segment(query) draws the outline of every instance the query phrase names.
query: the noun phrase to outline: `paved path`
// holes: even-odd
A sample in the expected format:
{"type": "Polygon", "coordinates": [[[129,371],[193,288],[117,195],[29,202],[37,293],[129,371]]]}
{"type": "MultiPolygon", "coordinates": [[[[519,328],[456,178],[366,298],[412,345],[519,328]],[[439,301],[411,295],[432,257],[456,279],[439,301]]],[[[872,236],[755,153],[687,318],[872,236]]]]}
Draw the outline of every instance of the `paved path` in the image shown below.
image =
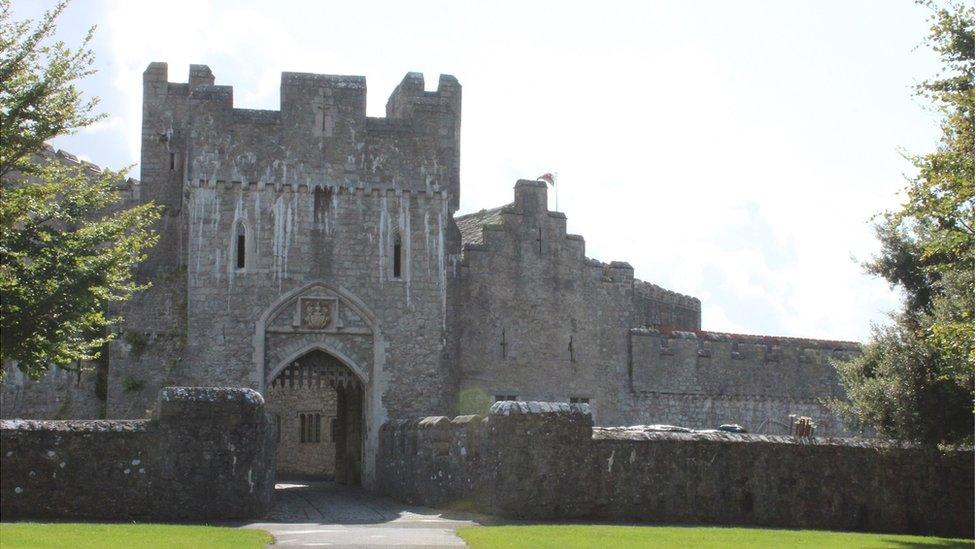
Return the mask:
{"type": "Polygon", "coordinates": [[[277,547],[465,547],[464,542],[453,533],[457,528],[477,524],[475,515],[450,513],[428,508],[405,505],[388,498],[372,495],[359,488],[349,487],[327,482],[309,482],[305,483],[281,483],[276,486],[274,509],[264,522],[249,524],[245,526],[267,530],[275,536],[277,547]]]}

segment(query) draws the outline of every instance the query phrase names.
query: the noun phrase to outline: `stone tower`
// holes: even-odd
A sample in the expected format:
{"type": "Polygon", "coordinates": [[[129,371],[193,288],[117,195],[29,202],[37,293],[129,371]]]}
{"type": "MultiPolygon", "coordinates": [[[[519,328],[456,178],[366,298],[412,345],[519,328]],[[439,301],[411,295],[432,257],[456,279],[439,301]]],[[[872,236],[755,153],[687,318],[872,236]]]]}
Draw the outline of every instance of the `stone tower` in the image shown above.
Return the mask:
{"type": "MultiPolygon", "coordinates": [[[[154,286],[127,306],[124,333],[112,351],[108,403],[109,416],[140,416],[153,404],[151,398],[162,384],[247,386],[263,392],[285,370],[301,385],[352,379],[362,393],[362,420],[349,419],[345,432],[361,431],[366,440],[364,464],[368,464],[375,430],[385,418],[451,410],[454,396],[450,296],[457,289],[453,267],[460,250],[460,238],[452,216],[459,204],[459,155],[461,88],[452,76],[441,76],[436,91],[426,92],[422,74],[408,73],[389,98],[386,118],[366,117],[366,83],[364,77],[283,73],[280,111],[234,109],[232,87],[217,85],[208,66],[192,65],[187,83],[169,83],[166,63],[153,63],[145,70],[142,139],[142,179],[145,198],[166,206],[159,228],[161,240],[140,274],[154,286]],[[337,364],[346,370],[336,372],[325,366],[299,366],[312,354],[327,355],[331,361],[307,359],[308,364],[337,364]]],[[[370,465],[363,465],[364,482],[369,482],[370,465]]]]}

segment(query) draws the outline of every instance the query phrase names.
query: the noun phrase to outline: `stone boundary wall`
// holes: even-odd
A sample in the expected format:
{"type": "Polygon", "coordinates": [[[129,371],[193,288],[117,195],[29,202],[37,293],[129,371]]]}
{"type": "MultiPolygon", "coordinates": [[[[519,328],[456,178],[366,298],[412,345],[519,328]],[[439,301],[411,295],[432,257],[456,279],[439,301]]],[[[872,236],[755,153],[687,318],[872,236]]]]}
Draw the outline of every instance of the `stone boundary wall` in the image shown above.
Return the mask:
{"type": "Polygon", "coordinates": [[[169,387],[160,390],[155,419],[74,421],[0,420],[0,502],[3,519],[31,517],[127,520],[205,520],[262,517],[270,510],[274,485],[275,457],[275,430],[265,411],[263,396],[250,389],[169,387]]]}
{"type": "Polygon", "coordinates": [[[779,436],[653,432],[639,427],[594,429],[587,405],[527,402],[500,402],[493,405],[486,419],[478,416],[390,421],[381,429],[377,484],[383,492],[411,503],[476,509],[508,517],[531,519],[592,519],[680,523],[696,523],[932,534],[973,537],[973,449],[942,452],[876,441],[820,438],[803,440],[779,436]]]}

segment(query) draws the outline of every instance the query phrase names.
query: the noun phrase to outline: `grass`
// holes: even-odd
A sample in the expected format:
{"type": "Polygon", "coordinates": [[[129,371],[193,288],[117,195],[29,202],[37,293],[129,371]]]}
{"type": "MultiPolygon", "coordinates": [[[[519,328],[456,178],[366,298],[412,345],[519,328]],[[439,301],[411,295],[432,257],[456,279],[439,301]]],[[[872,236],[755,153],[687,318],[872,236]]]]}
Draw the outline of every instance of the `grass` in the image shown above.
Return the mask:
{"type": "Polygon", "coordinates": [[[216,548],[263,548],[274,540],[266,531],[251,529],[190,525],[132,524],[4,522],[0,524],[0,547],[7,549],[29,548],[33,549],[62,548],[82,549],[115,547],[130,549],[167,548],[195,548],[199,547],[216,548]]]}
{"type": "Polygon", "coordinates": [[[973,540],[885,534],[855,533],[803,530],[783,530],[740,528],[696,527],[614,526],[608,525],[530,525],[526,526],[496,526],[460,528],[456,533],[474,549],[513,548],[591,548],[598,549],[638,547],[643,548],[665,547],[712,548],[742,547],[755,548],[823,549],[834,548],[973,548],[973,540]]]}

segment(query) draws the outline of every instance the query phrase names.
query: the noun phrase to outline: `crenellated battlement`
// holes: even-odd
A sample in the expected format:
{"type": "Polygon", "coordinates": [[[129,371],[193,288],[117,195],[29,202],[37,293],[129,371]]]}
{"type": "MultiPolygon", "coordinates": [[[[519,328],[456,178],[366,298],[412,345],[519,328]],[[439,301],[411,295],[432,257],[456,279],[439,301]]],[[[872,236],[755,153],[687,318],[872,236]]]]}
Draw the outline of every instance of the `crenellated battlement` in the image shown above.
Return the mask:
{"type": "Polygon", "coordinates": [[[459,108],[461,86],[453,75],[440,75],[436,91],[425,92],[425,82],[423,73],[411,72],[406,74],[401,82],[392,93],[386,105],[386,112],[387,118],[394,119],[408,118],[418,113],[437,111],[446,108],[459,108]]]}
{"type": "MultiPolygon", "coordinates": [[[[328,97],[327,103],[354,109],[359,117],[366,119],[366,106],[365,101],[367,86],[365,76],[285,72],[281,76],[281,107],[279,111],[233,108],[234,89],[229,85],[216,85],[213,73],[207,65],[191,65],[187,82],[169,82],[168,77],[168,64],[161,62],[150,63],[144,74],[144,84],[147,94],[162,96],[183,97],[203,101],[216,101],[232,108],[241,121],[255,120],[259,123],[281,122],[281,113],[301,108],[302,99],[328,97]]],[[[380,126],[380,121],[397,121],[433,113],[460,114],[461,102],[461,86],[453,75],[440,75],[436,91],[425,91],[424,74],[412,72],[407,74],[391,94],[386,105],[387,117],[371,117],[371,123],[380,126]]]]}
{"type": "Polygon", "coordinates": [[[567,218],[564,213],[548,210],[548,187],[544,181],[518,180],[514,187],[514,202],[503,206],[457,217],[456,221],[461,232],[465,265],[480,264],[490,265],[504,258],[517,262],[535,262],[534,255],[566,274],[582,272],[585,279],[604,285],[608,284],[633,290],[633,305],[632,326],[649,325],[671,325],[692,329],[700,328],[701,304],[697,298],[670,291],[635,278],[633,265],[622,261],[602,262],[585,255],[585,240],[581,235],[567,233],[567,218]]]}
{"type": "Polygon", "coordinates": [[[698,330],[685,330],[664,326],[635,328],[631,330],[632,334],[676,339],[708,341],[733,342],[743,344],[775,346],[792,346],[804,348],[837,350],[844,351],[860,351],[860,344],[852,341],[834,340],[826,340],[807,338],[732,333],[698,330]]]}
{"type": "Polygon", "coordinates": [[[655,284],[639,280],[635,280],[634,288],[636,296],[642,297],[701,311],[701,303],[698,298],[673,291],[663,288],[655,284]]]}
{"type": "Polygon", "coordinates": [[[233,86],[218,85],[212,71],[205,65],[191,65],[186,83],[170,82],[166,63],[151,63],[144,73],[143,180],[153,180],[153,198],[178,212],[182,182],[203,180],[252,181],[285,186],[320,186],[369,185],[376,182],[403,190],[447,193],[454,211],[459,203],[459,157],[461,88],[454,76],[441,76],[437,91],[424,91],[423,75],[409,72],[388,99],[388,117],[366,117],[366,77],[285,72],[281,76],[280,107],[277,111],[235,108],[233,86]]]}
{"type": "Polygon", "coordinates": [[[517,181],[514,187],[514,202],[503,206],[460,216],[456,220],[462,235],[463,252],[494,252],[507,253],[511,248],[511,241],[532,241],[540,244],[540,256],[547,256],[546,250],[564,257],[570,257],[584,266],[596,268],[619,281],[625,278],[633,279],[633,267],[624,262],[604,263],[585,256],[585,239],[582,235],[568,233],[566,227],[567,217],[564,213],[548,209],[547,187],[545,182],[524,179],[517,181]]]}
{"type": "Polygon", "coordinates": [[[209,180],[204,179],[189,181],[185,184],[190,188],[221,190],[269,190],[276,192],[289,191],[301,194],[313,193],[318,189],[328,189],[337,195],[347,195],[359,197],[372,196],[372,197],[403,198],[416,201],[444,201],[449,199],[449,193],[443,190],[403,189],[387,185],[379,184],[374,185],[357,183],[330,185],[293,181],[286,182],[276,181],[209,180]]]}
{"type": "Polygon", "coordinates": [[[846,359],[859,352],[860,346],[854,342],[724,333],[693,330],[634,328],[630,332],[632,388],[637,392],[744,397],[751,396],[774,397],[809,400],[842,394],[831,360],[846,359]]]}
{"type": "MultiPolygon", "coordinates": [[[[93,177],[102,174],[103,170],[100,166],[84,160],[69,152],[62,149],[56,149],[49,144],[45,143],[42,149],[33,155],[33,163],[57,162],[64,166],[78,167],[85,171],[86,175],[93,177]]],[[[138,179],[127,177],[118,180],[114,186],[120,197],[121,202],[108,208],[113,210],[138,199],[141,189],[141,183],[138,179]]]]}

